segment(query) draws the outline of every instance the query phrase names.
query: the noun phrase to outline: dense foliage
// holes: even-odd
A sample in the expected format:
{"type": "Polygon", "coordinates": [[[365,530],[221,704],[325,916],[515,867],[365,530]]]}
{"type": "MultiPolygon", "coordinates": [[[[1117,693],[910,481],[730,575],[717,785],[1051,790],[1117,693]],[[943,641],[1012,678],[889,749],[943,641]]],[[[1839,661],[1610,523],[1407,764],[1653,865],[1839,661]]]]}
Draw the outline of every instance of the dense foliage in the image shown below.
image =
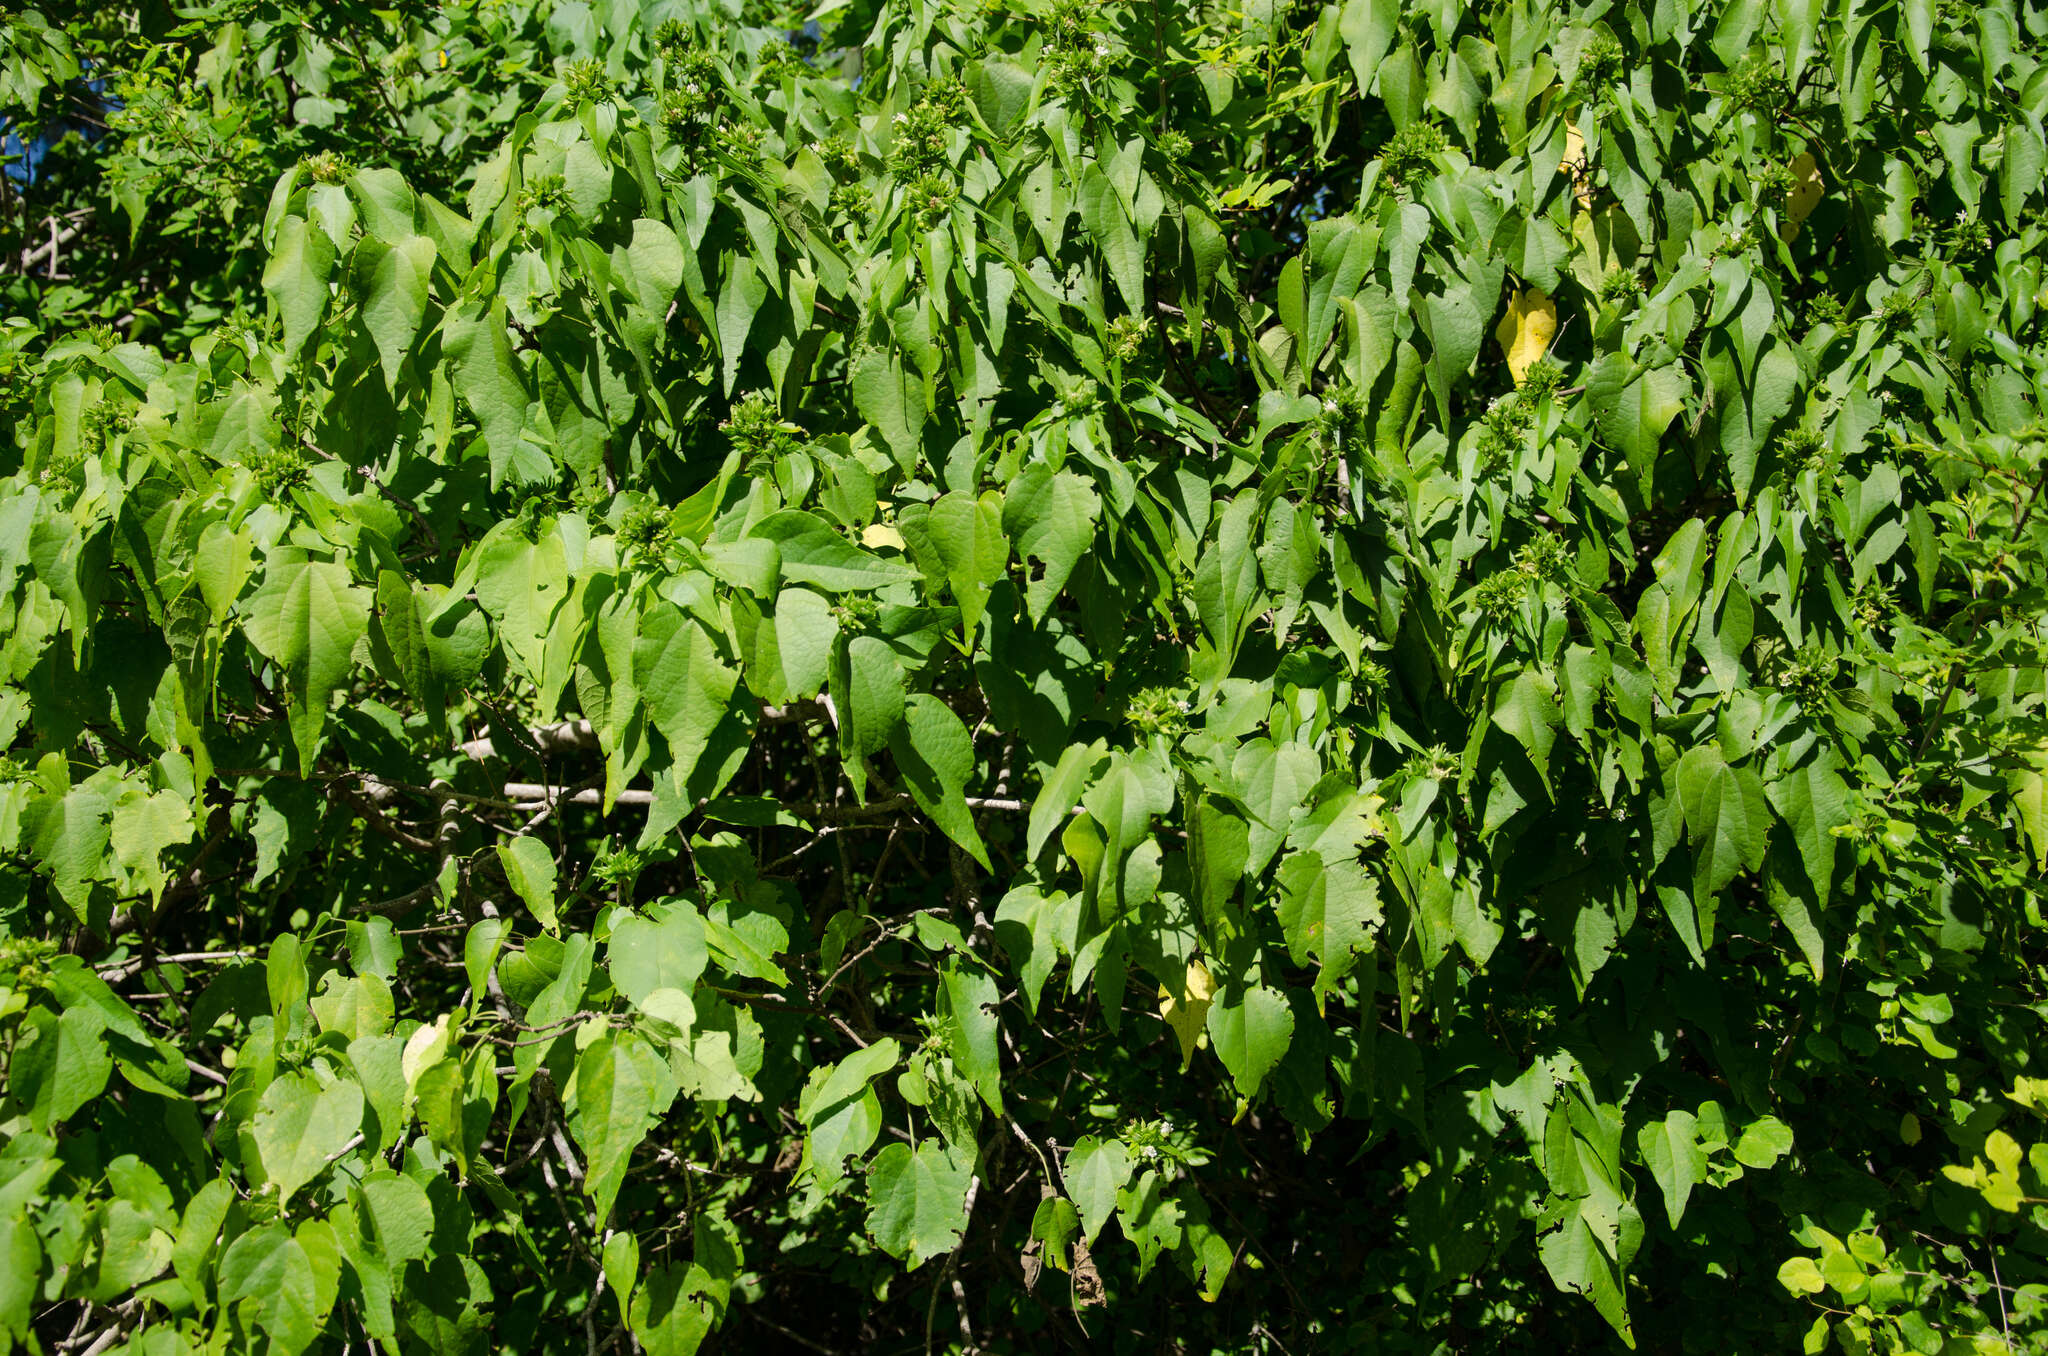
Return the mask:
{"type": "Polygon", "coordinates": [[[2048,955],[2045,951],[2048,387],[2048,10],[2013,0],[1157,3],[1086,0],[509,0],[45,4],[0,33],[6,219],[0,293],[0,1352],[739,1350],[2007,1351],[2048,1345],[2048,955]]]}

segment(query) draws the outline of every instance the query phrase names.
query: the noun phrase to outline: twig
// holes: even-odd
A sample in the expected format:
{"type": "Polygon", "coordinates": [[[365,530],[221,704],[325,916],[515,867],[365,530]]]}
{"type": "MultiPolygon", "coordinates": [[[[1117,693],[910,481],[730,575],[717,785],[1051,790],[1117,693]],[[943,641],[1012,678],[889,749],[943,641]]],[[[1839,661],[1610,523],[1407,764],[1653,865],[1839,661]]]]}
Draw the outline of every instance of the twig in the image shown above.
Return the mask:
{"type": "Polygon", "coordinates": [[[156,956],[147,958],[139,957],[102,968],[98,972],[100,978],[109,982],[116,982],[151,964],[188,964],[253,957],[254,952],[246,949],[193,952],[156,956]]]}
{"type": "Polygon", "coordinates": [[[184,1062],[189,1070],[223,1087],[228,1086],[229,1080],[220,1073],[187,1057],[184,1062]]]}
{"type": "MultiPolygon", "coordinates": [[[[977,1350],[968,1314],[968,1303],[964,1287],[959,1278],[958,1271],[961,1252],[965,1245],[965,1233],[971,1222],[981,1183],[981,1175],[971,1176],[964,1203],[962,1232],[959,1241],[948,1257],[942,1281],[948,1285],[954,1298],[964,1343],[963,1351],[970,1354],[977,1350]]],[[[935,1282],[927,1312],[925,1328],[925,1344],[926,1356],[932,1352],[932,1331],[941,1283],[935,1282]]]]}
{"type": "Polygon", "coordinates": [[[753,1320],[808,1349],[820,1353],[824,1356],[840,1356],[835,1348],[829,1347],[784,1326],[760,1313],[756,1306],[747,1306],[743,1311],[753,1320]]]}
{"type": "MultiPolygon", "coordinates": [[[[597,1307],[606,1288],[606,1274],[601,1264],[596,1270],[596,1276],[590,1299],[585,1308],[584,1318],[587,1337],[588,1356],[596,1356],[598,1348],[591,1316],[597,1307]]],[[[599,1241],[598,1252],[601,1258],[604,1249],[616,1231],[606,1226],[599,1241]]],[[[615,1330],[606,1346],[616,1339],[617,1334],[615,1330]]],[[[620,1305],[624,1308],[623,1296],[620,1305]]]]}
{"type": "MultiPolygon", "coordinates": [[[[527,735],[543,754],[593,749],[598,746],[594,728],[589,720],[570,720],[551,725],[528,728],[527,735]]],[[[485,737],[464,742],[455,751],[474,761],[483,761],[498,755],[492,738],[485,737]]]]}
{"type": "Polygon", "coordinates": [[[50,231],[49,239],[21,252],[17,271],[24,275],[47,258],[49,262],[50,276],[54,277],[57,251],[77,238],[84,230],[90,214],[82,211],[66,217],[72,224],[60,230],[57,224],[60,219],[54,215],[46,217],[45,222],[50,231]]]}
{"type": "MultiPolygon", "coordinates": [[[[603,798],[602,789],[588,784],[568,785],[522,782],[504,784],[503,791],[506,800],[517,810],[548,809],[563,804],[602,804],[603,798]]],[[[650,807],[655,799],[653,791],[627,789],[619,792],[614,799],[614,805],[650,807]]]]}
{"type": "Polygon", "coordinates": [[[361,912],[368,916],[394,917],[422,904],[435,897],[438,891],[438,879],[406,894],[362,906],[361,912]]]}

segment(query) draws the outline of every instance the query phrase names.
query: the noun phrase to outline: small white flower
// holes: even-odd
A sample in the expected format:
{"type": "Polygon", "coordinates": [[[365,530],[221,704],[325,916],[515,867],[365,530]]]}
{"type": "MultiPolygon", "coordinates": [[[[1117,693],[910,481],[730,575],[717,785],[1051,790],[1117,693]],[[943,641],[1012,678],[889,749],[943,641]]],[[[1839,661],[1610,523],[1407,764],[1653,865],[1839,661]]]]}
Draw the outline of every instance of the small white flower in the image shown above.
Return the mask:
{"type": "Polygon", "coordinates": [[[1105,58],[1110,55],[1110,49],[1107,44],[1098,43],[1094,49],[1095,55],[1099,57],[1105,58]]]}
{"type": "Polygon", "coordinates": [[[907,115],[903,113],[899,113],[894,116],[892,121],[896,124],[903,124],[907,122],[907,115]]]}
{"type": "Polygon", "coordinates": [[[1331,399],[1325,399],[1322,403],[1322,409],[1325,414],[1330,415],[1335,415],[1339,409],[1338,403],[1331,399]]]}

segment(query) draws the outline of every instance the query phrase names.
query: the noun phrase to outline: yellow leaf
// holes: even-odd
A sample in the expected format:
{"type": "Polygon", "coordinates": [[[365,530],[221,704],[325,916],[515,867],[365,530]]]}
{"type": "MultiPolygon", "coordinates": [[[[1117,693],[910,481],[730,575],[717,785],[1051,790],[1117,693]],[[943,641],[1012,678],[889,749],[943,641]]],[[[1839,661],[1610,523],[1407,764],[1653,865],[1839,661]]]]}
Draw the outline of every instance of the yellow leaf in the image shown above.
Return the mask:
{"type": "Polygon", "coordinates": [[[1539,289],[1532,286],[1511,296],[1508,309],[1494,332],[1503,349],[1513,379],[1519,387],[1530,368],[1547,353],[1557,330],[1556,305],[1539,289]]]}
{"type": "Polygon", "coordinates": [[[889,547],[900,550],[905,548],[905,540],[896,528],[888,524],[876,523],[864,528],[862,535],[862,544],[868,548],[889,547]]]}
{"type": "Polygon", "coordinates": [[[1802,152],[1791,164],[1795,182],[1789,193],[1780,228],[1781,238],[1788,243],[1798,236],[1803,222],[1818,205],[1823,195],[1822,183],[1817,161],[1811,153],[1802,152]]]}
{"type": "Polygon", "coordinates": [[[1165,984],[1159,987],[1159,1010],[1161,1016],[1173,1030],[1181,1048],[1183,1073],[1189,1068],[1194,1051],[1207,1043],[1204,1030],[1214,991],[1213,977],[1199,959],[1188,963],[1181,993],[1175,995],[1165,984]]]}
{"type": "Polygon", "coordinates": [[[1593,200],[1592,171],[1586,162],[1584,138],[1574,122],[1566,122],[1566,146],[1558,167],[1561,172],[1568,174],[1573,178],[1575,195],[1581,207],[1590,208],[1593,200]]]}

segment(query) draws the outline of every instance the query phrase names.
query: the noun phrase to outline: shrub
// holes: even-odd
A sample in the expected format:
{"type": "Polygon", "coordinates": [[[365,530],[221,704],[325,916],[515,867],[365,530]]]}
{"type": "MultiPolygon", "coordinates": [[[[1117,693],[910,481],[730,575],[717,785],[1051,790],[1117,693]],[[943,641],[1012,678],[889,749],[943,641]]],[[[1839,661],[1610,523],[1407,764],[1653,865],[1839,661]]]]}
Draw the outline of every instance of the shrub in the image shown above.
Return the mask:
{"type": "Polygon", "coordinates": [[[38,159],[11,189],[0,459],[0,1350],[697,1350],[959,1351],[2007,1350],[2048,1340],[2042,872],[2048,853],[2044,677],[2043,13],[2035,6],[983,4],[489,3],[394,8],[225,0],[198,10],[105,6],[24,17],[0,42],[0,100],[38,159]]]}

